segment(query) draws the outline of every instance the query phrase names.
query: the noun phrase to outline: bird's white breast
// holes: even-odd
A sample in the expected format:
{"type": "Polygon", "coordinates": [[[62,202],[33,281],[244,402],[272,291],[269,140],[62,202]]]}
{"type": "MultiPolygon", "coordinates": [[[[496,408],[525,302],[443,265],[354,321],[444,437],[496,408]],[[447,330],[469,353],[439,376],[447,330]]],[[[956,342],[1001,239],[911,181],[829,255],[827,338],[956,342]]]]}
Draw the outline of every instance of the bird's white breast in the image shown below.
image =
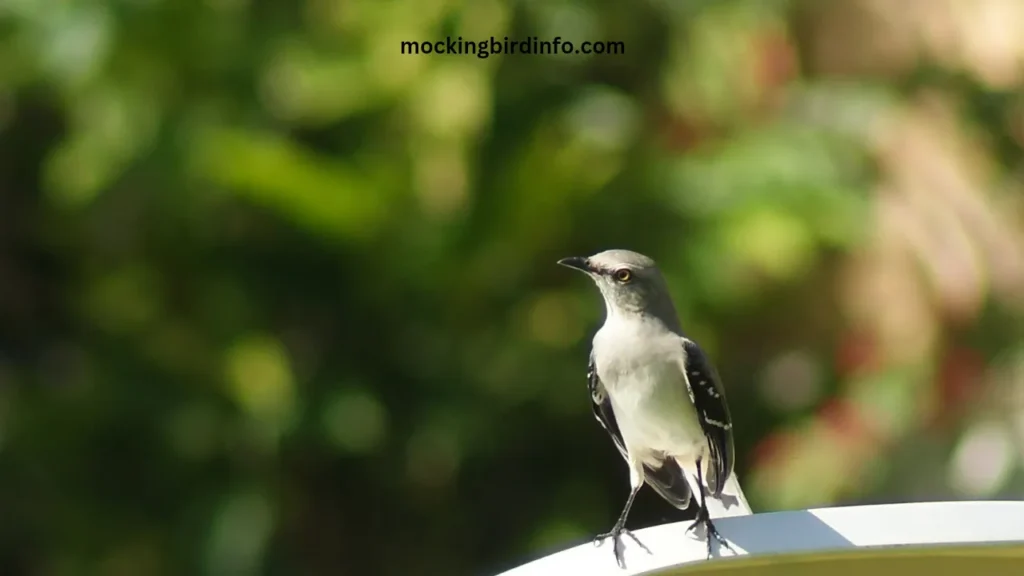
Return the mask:
{"type": "Polygon", "coordinates": [[[706,442],[690,398],[683,370],[685,354],[680,337],[659,327],[636,320],[626,321],[611,317],[596,335],[593,342],[598,375],[608,394],[625,444],[631,453],[649,454],[660,458],[662,454],[684,459],[698,457],[705,448],[706,442]]]}

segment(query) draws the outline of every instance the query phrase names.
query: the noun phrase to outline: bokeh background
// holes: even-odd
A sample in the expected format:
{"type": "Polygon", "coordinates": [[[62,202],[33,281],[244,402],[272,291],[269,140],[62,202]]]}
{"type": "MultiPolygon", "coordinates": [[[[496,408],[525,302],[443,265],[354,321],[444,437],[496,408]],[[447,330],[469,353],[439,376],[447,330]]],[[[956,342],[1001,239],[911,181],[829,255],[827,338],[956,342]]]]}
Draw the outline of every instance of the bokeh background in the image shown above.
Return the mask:
{"type": "MultiPolygon", "coordinates": [[[[587,539],[611,526],[627,494],[627,469],[591,414],[584,375],[589,338],[602,320],[601,300],[587,279],[553,264],[558,258],[625,246],[656,257],[670,281],[682,320],[719,366],[737,424],[738,469],[753,507],[762,511],[837,504],[1019,496],[1024,486],[1024,196],[1024,3],[1017,0],[790,1],[378,0],[2,0],[0,12],[0,574],[34,576],[267,575],[488,575],[587,539]],[[408,56],[400,53],[401,40],[440,40],[446,36],[624,41],[625,55],[408,56]]],[[[629,525],[640,527],[687,518],[644,490],[629,525]]]]}

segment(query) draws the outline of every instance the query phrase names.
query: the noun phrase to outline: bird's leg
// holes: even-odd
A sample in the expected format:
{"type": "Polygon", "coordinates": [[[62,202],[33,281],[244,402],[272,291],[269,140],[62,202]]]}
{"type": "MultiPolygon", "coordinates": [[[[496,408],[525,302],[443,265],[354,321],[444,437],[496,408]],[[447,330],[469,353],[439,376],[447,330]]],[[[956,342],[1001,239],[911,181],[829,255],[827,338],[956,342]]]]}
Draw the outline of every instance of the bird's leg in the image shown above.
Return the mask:
{"type": "Polygon", "coordinates": [[[734,552],[730,545],[720,534],[711,520],[708,508],[706,504],[706,496],[702,473],[701,458],[696,461],[697,472],[697,476],[700,500],[699,505],[699,509],[694,523],[688,528],[687,532],[696,530],[699,526],[703,525],[706,529],[706,535],[708,559],[713,558],[713,539],[717,541],[720,545],[734,552]]]}
{"type": "Polygon", "coordinates": [[[613,551],[619,567],[625,569],[624,554],[624,546],[621,538],[623,534],[630,537],[634,541],[649,554],[652,552],[634,535],[624,527],[630,509],[633,503],[634,499],[642,484],[633,487],[627,500],[626,504],[614,526],[610,532],[598,535],[594,541],[595,545],[599,546],[608,538],[613,538],[613,551]]]}

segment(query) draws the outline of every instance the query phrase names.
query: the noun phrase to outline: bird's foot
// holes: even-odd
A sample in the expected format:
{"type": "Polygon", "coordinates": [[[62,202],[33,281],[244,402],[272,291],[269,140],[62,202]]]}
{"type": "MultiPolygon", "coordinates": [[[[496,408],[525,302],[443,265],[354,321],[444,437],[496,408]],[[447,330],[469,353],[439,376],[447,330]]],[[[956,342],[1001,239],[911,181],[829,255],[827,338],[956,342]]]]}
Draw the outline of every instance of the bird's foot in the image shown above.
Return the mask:
{"type": "Polygon", "coordinates": [[[720,547],[724,547],[735,554],[735,552],[728,543],[721,535],[710,518],[706,509],[699,512],[694,522],[687,530],[688,533],[692,531],[696,534],[699,528],[703,527],[705,531],[707,547],[707,559],[713,558],[713,543],[717,541],[720,547]]]}
{"type": "Polygon", "coordinates": [[[645,551],[650,555],[651,552],[633,533],[622,526],[616,525],[610,532],[598,535],[594,540],[594,546],[601,546],[606,539],[611,538],[613,541],[613,550],[618,566],[623,569],[626,568],[624,560],[624,545],[622,541],[622,536],[624,535],[630,538],[645,551]]]}

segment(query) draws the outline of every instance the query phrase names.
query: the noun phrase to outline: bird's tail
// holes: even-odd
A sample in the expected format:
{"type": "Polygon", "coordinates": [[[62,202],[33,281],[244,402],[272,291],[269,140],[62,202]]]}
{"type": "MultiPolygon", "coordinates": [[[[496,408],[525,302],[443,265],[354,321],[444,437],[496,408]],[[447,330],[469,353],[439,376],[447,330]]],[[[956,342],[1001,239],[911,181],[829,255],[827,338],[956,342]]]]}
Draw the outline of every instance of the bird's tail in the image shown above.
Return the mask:
{"type": "MultiPolygon", "coordinates": [[[[726,517],[749,515],[753,513],[741,488],[737,475],[734,470],[730,475],[722,488],[720,496],[716,497],[708,494],[706,500],[709,513],[711,519],[726,517]]],[[[686,474],[687,482],[695,495],[698,490],[698,479],[696,463],[692,462],[683,463],[679,462],[680,466],[686,474]]],[[[705,483],[705,494],[710,492],[705,483]]]]}
{"type": "Polygon", "coordinates": [[[737,475],[733,472],[727,480],[723,488],[719,497],[713,497],[709,496],[707,499],[707,505],[711,519],[726,517],[749,515],[753,513],[749,505],[741,488],[737,475]]]}

